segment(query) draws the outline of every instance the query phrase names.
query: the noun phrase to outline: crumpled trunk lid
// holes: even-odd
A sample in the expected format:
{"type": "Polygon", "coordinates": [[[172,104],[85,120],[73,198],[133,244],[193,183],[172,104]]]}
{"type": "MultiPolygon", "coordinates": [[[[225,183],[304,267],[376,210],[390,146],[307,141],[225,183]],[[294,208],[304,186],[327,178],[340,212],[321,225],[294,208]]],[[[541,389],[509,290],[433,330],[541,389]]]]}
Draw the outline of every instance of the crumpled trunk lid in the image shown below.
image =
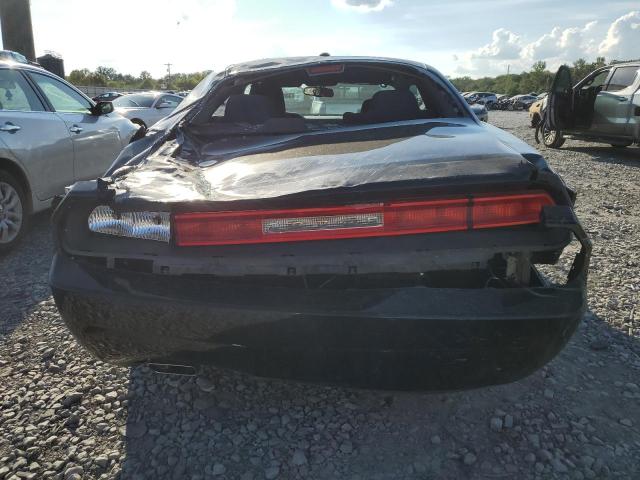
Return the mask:
{"type": "Polygon", "coordinates": [[[189,150],[175,141],[168,143],[134,169],[117,180],[117,187],[125,191],[124,197],[161,202],[188,202],[193,201],[222,202],[267,199],[340,189],[359,190],[381,185],[446,186],[468,185],[525,184],[537,169],[521,155],[491,132],[472,121],[454,121],[436,121],[410,125],[392,125],[383,127],[301,134],[284,138],[256,139],[248,146],[246,137],[238,139],[227,137],[201,142],[195,153],[200,163],[196,164],[178,158],[189,150]]]}

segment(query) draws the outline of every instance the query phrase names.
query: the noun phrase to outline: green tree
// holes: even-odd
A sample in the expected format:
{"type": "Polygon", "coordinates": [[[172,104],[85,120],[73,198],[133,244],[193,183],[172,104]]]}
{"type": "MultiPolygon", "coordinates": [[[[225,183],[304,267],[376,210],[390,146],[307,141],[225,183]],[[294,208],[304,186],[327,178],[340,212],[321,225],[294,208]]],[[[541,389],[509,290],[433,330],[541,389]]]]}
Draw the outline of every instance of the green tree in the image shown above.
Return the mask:
{"type": "MultiPolygon", "coordinates": [[[[503,75],[473,79],[467,76],[449,79],[460,91],[489,91],[511,95],[524,94],[532,92],[538,93],[547,92],[555,74],[547,69],[546,61],[537,61],[532,65],[530,70],[517,74],[503,75]]],[[[608,65],[604,57],[599,57],[593,62],[588,62],[582,58],[577,59],[570,68],[575,83],[598,68],[608,65]]]]}
{"type": "Polygon", "coordinates": [[[67,75],[67,80],[71,83],[77,85],[88,85],[88,79],[92,72],[88,69],[85,68],[80,70],[72,70],[68,76],[67,75]]]}
{"type": "Polygon", "coordinates": [[[119,75],[114,68],[108,67],[100,66],[95,69],[95,74],[103,78],[107,81],[113,80],[119,75]]]}
{"type": "MultiPolygon", "coordinates": [[[[142,71],[138,77],[128,74],[123,74],[110,67],[99,66],[93,71],[85,68],[73,70],[67,77],[70,82],[77,85],[88,86],[104,86],[121,89],[157,89],[161,83],[166,83],[166,77],[159,79],[154,79],[148,71],[142,71]]],[[[180,73],[173,75],[171,85],[175,88],[182,90],[189,90],[195,87],[210,71],[200,71],[202,72],[184,73],[180,73]]]]}

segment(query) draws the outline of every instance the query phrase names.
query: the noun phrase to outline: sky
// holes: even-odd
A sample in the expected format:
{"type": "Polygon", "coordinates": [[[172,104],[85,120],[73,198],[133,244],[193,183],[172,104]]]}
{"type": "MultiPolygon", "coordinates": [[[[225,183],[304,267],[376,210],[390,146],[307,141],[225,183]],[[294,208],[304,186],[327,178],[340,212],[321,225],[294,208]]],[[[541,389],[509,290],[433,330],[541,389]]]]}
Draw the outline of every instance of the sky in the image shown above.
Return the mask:
{"type": "Polygon", "coordinates": [[[32,18],[37,56],[50,49],[62,55],[67,73],[74,69],[105,66],[136,75],[145,70],[158,78],[166,73],[166,63],[172,63],[171,72],[218,71],[233,63],[266,57],[312,55],[327,52],[333,55],[367,55],[403,58],[428,63],[450,77],[468,75],[472,77],[521,72],[540,59],[551,69],[581,57],[590,60],[603,55],[607,60],[640,58],[640,1],[594,0],[313,0],[298,1],[227,0],[31,0],[32,18]]]}

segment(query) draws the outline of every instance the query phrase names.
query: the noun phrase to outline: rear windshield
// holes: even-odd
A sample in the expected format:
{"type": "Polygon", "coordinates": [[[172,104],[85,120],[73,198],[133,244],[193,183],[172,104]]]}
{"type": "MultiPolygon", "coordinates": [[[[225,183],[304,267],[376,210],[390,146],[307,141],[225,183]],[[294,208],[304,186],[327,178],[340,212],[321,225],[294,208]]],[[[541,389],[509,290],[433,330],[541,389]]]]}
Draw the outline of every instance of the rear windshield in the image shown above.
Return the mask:
{"type": "Polygon", "coordinates": [[[223,126],[218,132],[231,135],[236,130],[241,133],[258,133],[262,134],[295,132],[307,130],[332,129],[355,125],[372,125],[403,121],[466,116],[465,111],[461,108],[455,95],[428,75],[409,74],[378,68],[345,65],[336,67],[340,72],[315,75],[308,69],[295,70],[244,83],[236,81],[226,95],[219,94],[219,101],[210,114],[209,121],[223,126]]]}

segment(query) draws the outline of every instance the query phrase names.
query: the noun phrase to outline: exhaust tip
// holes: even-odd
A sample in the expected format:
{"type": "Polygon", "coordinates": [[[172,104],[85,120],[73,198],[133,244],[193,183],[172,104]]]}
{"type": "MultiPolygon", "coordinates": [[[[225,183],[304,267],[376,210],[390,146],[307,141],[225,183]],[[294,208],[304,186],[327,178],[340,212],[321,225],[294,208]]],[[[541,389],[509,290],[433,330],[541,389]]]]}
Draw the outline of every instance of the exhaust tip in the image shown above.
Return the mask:
{"type": "Polygon", "coordinates": [[[187,365],[168,364],[156,363],[148,363],[147,366],[157,373],[171,375],[194,376],[196,375],[196,371],[195,367],[187,365]]]}

